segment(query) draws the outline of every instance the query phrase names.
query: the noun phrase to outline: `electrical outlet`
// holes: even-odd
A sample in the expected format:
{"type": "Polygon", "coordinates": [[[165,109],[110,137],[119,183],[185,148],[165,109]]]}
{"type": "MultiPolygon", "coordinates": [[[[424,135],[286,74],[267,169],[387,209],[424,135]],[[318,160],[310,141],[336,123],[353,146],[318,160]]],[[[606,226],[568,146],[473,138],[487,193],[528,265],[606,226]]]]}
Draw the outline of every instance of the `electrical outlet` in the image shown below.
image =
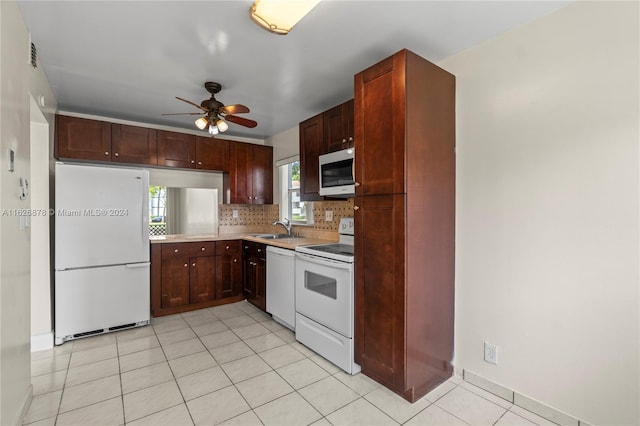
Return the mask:
{"type": "Polygon", "coordinates": [[[484,342],[484,361],[485,361],[492,364],[497,365],[498,361],[498,349],[496,345],[488,343],[489,342],[484,342]]]}
{"type": "Polygon", "coordinates": [[[326,210],[325,213],[325,220],[326,222],[330,222],[333,221],[333,211],[331,210],[326,210]]]}
{"type": "Polygon", "coordinates": [[[238,218],[238,210],[234,209],[232,211],[232,218],[238,218]]]}

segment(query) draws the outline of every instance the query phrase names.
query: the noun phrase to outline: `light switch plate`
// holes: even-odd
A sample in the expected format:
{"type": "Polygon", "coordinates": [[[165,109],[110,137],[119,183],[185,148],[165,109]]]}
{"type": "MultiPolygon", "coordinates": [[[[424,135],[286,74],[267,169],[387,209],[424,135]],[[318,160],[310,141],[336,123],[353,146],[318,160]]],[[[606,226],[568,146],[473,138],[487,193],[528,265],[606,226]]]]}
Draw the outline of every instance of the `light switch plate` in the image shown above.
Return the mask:
{"type": "Polygon", "coordinates": [[[326,210],[325,213],[325,220],[326,222],[330,222],[333,221],[333,211],[331,210],[326,210]]]}
{"type": "Polygon", "coordinates": [[[238,218],[238,210],[234,209],[232,211],[232,218],[238,218]]]}

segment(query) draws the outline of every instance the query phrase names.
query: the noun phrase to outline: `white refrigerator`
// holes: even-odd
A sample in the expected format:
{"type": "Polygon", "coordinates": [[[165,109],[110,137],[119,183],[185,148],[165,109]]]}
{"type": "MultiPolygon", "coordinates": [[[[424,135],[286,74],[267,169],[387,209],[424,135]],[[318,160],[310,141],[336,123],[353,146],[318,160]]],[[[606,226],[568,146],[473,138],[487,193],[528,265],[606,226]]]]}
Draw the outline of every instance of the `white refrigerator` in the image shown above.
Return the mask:
{"type": "Polygon", "coordinates": [[[55,164],[55,344],[59,345],[69,340],[148,324],[150,319],[150,280],[148,208],[148,171],[140,169],[108,167],[60,163],[55,164]]]}

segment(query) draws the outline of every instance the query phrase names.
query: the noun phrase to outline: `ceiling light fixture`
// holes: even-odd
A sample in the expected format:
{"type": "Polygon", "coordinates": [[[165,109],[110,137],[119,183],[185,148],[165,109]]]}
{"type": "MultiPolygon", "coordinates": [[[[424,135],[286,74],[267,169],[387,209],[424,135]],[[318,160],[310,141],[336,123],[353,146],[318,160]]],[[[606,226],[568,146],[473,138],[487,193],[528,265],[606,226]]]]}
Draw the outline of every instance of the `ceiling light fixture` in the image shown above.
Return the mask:
{"type": "Polygon", "coordinates": [[[218,134],[219,132],[218,128],[214,125],[210,125],[208,130],[209,132],[209,134],[214,135],[218,134]]]}
{"type": "Polygon", "coordinates": [[[220,119],[216,122],[216,126],[220,132],[224,132],[228,130],[229,127],[227,123],[224,121],[220,119]]]}
{"type": "Polygon", "coordinates": [[[208,123],[208,118],[206,117],[200,117],[195,121],[195,125],[201,130],[203,130],[207,127],[208,123]]]}
{"type": "Polygon", "coordinates": [[[269,31],[281,35],[287,35],[295,25],[318,4],[321,0],[256,0],[250,10],[250,16],[252,20],[265,29],[269,31]]]}

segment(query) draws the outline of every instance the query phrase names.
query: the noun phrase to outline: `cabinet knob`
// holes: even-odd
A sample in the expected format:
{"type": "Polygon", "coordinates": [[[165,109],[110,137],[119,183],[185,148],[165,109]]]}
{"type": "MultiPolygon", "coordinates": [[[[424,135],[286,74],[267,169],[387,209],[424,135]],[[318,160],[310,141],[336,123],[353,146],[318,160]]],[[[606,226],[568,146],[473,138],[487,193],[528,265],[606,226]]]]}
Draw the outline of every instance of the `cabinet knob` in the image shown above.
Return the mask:
{"type": "Polygon", "coordinates": [[[342,142],[343,144],[347,142],[347,140],[346,139],[342,139],[342,142]]]}
{"type": "Polygon", "coordinates": [[[232,260],[234,261],[232,262],[237,263],[238,259],[237,258],[232,260]]]}
{"type": "Polygon", "coordinates": [[[262,250],[263,249],[257,249],[257,251],[259,254],[262,250]]]}
{"type": "Polygon", "coordinates": [[[360,209],[360,207],[356,205],[357,206],[355,206],[352,208],[356,211],[360,209]]]}
{"type": "Polygon", "coordinates": [[[201,251],[205,251],[206,250],[205,247],[201,247],[201,251]]]}
{"type": "Polygon", "coordinates": [[[119,156],[119,153],[115,152],[117,153],[114,153],[114,156],[117,157],[119,156]]]}
{"type": "Polygon", "coordinates": [[[349,137],[348,140],[349,142],[353,141],[353,137],[349,137]]]}
{"type": "Polygon", "coordinates": [[[192,266],[195,267],[196,265],[196,263],[192,263],[192,266]]]}
{"type": "Polygon", "coordinates": [[[254,200],[257,200],[258,199],[257,195],[255,198],[254,196],[254,200]]]}
{"type": "Polygon", "coordinates": [[[360,185],[360,183],[356,182],[354,184],[355,187],[359,187],[360,185]]]}
{"type": "Polygon", "coordinates": [[[174,253],[178,253],[180,251],[178,249],[174,249],[174,253]]]}
{"type": "Polygon", "coordinates": [[[184,267],[188,267],[188,264],[186,263],[185,262],[184,267]]]}
{"type": "Polygon", "coordinates": [[[250,200],[253,198],[250,196],[247,198],[250,200]]]}
{"type": "Polygon", "coordinates": [[[109,155],[109,152],[107,151],[106,150],[104,154],[106,155],[109,155]]]}
{"type": "Polygon", "coordinates": [[[198,165],[202,165],[202,162],[200,161],[198,161],[198,165]]]}
{"type": "Polygon", "coordinates": [[[231,247],[227,245],[225,248],[227,250],[231,249],[229,248],[231,247]]]}
{"type": "Polygon", "coordinates": [[[244,246],[244,249],[248,249],[248,246],[244,246]]]}

